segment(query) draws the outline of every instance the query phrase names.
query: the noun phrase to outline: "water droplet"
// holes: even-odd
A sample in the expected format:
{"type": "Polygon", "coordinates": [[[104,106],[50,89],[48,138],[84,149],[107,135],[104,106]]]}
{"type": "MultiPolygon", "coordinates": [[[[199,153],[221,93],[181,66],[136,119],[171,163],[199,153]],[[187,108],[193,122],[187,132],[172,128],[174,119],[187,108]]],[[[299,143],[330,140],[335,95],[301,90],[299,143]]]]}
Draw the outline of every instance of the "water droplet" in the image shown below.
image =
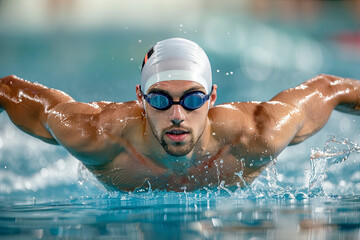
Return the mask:
{"type": "Polygon", "coordinates": [[[130,61],[133,61],[135,59],[131,58],[130,57],[130,61]]]}
{"type": "Polygon", "coordinates": [[[59,170],[64,170],[66,166],[65,161],[63,159],[59,159],[56,163],[57,166],[59,170]]]}
{"type": "Polygon", "coordinates": [[[141,39],[137,41],[140,43],[143,41],[141,39]]]}
{"type": "Polygon", "coordinates": [[[219,68],[218,70],[217,68],[216,72],[220,72],[219,68]]]}
{"type": "Polygon", "coordinates": [[[48,177],[48,170],[46,168],[42,168],[40,172],[41,176],[44,178],[48,177]]]}

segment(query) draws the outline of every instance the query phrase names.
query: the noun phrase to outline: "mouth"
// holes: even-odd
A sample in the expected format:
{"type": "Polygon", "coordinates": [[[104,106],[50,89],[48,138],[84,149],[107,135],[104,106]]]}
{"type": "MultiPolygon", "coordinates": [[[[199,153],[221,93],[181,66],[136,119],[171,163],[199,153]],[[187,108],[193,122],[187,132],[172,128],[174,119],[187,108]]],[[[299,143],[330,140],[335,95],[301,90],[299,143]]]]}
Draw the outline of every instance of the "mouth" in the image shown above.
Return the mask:
{"type": "Polygon", "coordinates": [[[165,135],[171,140],[175,142],[180,142],[184,141],[187,136],[188,136],[190,132],[186,130],[180,129],[173,129],[166,131],[165,135]]]}

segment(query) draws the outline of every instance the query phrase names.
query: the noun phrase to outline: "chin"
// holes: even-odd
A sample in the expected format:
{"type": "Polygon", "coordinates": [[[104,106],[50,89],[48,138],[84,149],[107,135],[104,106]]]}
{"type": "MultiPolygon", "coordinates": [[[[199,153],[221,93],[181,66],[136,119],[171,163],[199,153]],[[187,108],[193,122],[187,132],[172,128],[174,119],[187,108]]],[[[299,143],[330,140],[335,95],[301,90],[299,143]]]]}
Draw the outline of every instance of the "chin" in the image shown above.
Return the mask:
{"type": "Polygon", "coordinates": [[[190,152],[180,152],[170,151],[166,151],[168,154],[174,157],[180,157],[185,156],[190,152]]]}
{"type": "Polygon", "coordinates": [[[192,137],[189,141],[178,143],[174,143],[168,142],[162,137],[160,143],[167,154],[168,154],[175,157],[180,157],[188,155],[193,149],[195,145],[193,138],[192,137]]]}
{"type": "Polygon", "coordinates": [[[166,145],[165,147],[164,145],[164,150],[170,155],[176,157],[180,157],[185,156],[191,152],[193,148],[193,146],[180,146],[182,147],[170,146],[166,145]]]}

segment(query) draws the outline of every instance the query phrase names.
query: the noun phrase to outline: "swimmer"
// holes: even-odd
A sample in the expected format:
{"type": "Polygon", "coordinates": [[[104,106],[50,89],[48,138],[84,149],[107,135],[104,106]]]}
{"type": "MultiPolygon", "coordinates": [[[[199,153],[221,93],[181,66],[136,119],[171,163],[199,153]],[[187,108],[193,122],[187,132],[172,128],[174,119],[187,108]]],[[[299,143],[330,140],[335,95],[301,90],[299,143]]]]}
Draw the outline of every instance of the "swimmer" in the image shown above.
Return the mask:
{"type": "Polygon", "coordinates": [[[6,111],[13,123],[21,130],[48,143],[61,145],[80,161],[109,189],[131,191],[147,187],[149,183],[153,189],[163,189],[173,191],[194,190],[206,187],[215,187],[223,183],[227,186],[242,186],[253,181],[288,145],[300,143],[320,130],[326,123],[334,109],[360,116],[360,81],[328,75],[319,75],[295,87],[282,92],[266,102],[238,102],[215,105],[217,94],[217,85],[213,84],[210,63],[204,51],[194,42],[178,37],[161,41],[155,44],[145,56],[141,73],[141,83],[136,86],[136,100],[122,103],[112,102],[96,102],[86,103],[78,102],[63,92],[21,79],[15,76],[8,76],[0,79],[0,109],[6,111]]]}

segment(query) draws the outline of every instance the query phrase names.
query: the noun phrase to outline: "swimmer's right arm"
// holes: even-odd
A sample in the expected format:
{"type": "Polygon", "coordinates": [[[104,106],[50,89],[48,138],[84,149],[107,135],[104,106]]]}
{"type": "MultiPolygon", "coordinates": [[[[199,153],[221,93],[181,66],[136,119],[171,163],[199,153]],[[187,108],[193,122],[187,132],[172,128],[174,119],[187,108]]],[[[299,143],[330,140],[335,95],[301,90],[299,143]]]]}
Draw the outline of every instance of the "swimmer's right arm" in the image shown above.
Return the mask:
{"type": "Polygon", "coordinates": [[[132,134],[134,129],[139,129],[138,126],[141,122],[141,109],[136,101],[124,103],[102,102],[85,103],[77,102],[68,95],[61,91],[49,88],[39,84],[30,82],[19,78],[15,76],[9,76],[4,78],[0,79],[0,109],[5,110],[14,124],[23,131],[48,143],[56,144],[60,144],[76,157],[89,166],[102,165],[107,163],[114,159],[117,155],[123,151],[122,147],[124,143],[123,139],[132,134]],[[126,120],[131,118],[131,122],[126,120]]]}
{"type": "Polygon", "coordinates": [[[69,102],[74,102],[74,99],[68,95],[58,90],[52,89],[36,83],[32,83],[12,75],[0,79],[0,109],[6,111],[10,119],[18,128],[31,135],[51,144],[58,144],[58,143],[49,131],[47,127],[47,119],[49,110],[60,103],[69,102]]]}

